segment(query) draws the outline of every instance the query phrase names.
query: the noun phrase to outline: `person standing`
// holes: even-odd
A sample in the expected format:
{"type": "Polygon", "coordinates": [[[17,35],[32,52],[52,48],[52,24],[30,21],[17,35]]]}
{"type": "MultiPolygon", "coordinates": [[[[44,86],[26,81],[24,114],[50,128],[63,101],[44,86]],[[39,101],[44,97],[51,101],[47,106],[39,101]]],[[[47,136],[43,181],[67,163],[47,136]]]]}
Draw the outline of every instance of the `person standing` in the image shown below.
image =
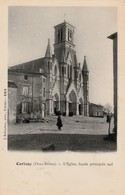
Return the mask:
{"type": "Polygon", "coordinates": [[[58,130],[61,130],[62,125],[63,127],[61,116],[61,114],[59,114],[57,118],[57,122],[58,130]]]}

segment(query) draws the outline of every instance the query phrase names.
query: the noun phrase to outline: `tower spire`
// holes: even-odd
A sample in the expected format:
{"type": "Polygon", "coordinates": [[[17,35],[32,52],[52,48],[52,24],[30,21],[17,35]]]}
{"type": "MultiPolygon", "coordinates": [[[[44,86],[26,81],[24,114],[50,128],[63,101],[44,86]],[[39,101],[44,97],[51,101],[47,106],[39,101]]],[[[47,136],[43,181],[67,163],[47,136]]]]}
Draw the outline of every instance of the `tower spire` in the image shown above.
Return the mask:
{"type": "Polygon", "coordinates": [[[86,58],[86,56],[84,56],[83,68],[82,71],[87,71],[88,73],[88,68],[86,58]]]}
{"type": "Polygon", "coordinates": [[[48,39],[48,43],[45,55],[45,57],[51,58],[52,57],[52,53],[50,45],[50,39],[48,39]]]}

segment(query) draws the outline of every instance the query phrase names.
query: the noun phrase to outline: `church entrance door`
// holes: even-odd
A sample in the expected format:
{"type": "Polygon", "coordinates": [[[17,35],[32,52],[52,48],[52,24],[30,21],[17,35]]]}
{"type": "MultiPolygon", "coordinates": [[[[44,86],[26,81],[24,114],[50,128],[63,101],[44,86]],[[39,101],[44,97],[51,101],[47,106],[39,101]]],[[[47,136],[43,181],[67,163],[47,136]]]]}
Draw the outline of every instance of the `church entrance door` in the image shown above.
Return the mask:
{"type": "Polygon", "coordinates": [[[59,98],[58,94],[55,94],[53,101],[53,106],[54,114],[58,114],[57,113],[59,110],[59,98]]]}
{"type": "Polygon", "coordinates": [[[76,115],[77,105],[77,98],[75,92],[74,93],[73,89],[69,95],[69,115],[73,115],[71,114],[76,115]]]}
{"type": "Polygon", "coordinates": [[[69,103],[69,112],[72,112],[72,103],[69,103]]]}
{"type": "Polygon", "coordinates": [[[58,102],[56,101],[53,102],[54,110],[54,114],[56,114],[58,110],[58,102]]]}
{"type": "Polygon", "coordinates": [[[83,113],[83,99],[81,97],[79,100],[79,115],[82,115],[83,113]]]}
{"type": "Polygon", "coordinates": [[[79,115],[82,115],[82,107],[80,103],[79,106],[79,115]]]}

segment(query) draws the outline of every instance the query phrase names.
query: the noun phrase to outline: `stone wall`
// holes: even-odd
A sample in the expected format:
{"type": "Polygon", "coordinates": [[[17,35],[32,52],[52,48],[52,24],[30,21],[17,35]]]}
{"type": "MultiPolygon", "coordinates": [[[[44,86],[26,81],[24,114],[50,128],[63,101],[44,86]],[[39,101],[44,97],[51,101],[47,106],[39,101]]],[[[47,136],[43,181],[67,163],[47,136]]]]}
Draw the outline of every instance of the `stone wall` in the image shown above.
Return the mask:
{"type": "Polygon", "coordinates": [[[8,87],[8,106],[9,104],[8,111],[8,122],[11,123],[15,123],[16,121],[16,113],[17,99],[17,88],[14,88],[8,87]]]}
{"type": "MultiPolygon", "coordinates": [[[[43,107],[45,113],[45,106],[42,104],[45,104],[46,98],[46,77],[42,76],[44,75],[36,74],[32,74],[17,72],[9,71],[8,78],[10,80],[17,84],[16,106],[16,117],[17,117],[22,114],[26,114],[25,113],[29,114],[33,113],[38,115],[38,113],[41,114],[41,117],[45,115],[44,114],[42,111],[43,107]]],[[[9,102],[9,108],[10,110],[10,105],[13,104],[13,100],[12,98],[10,99],[10,98],[11,96],[9,92],[9,97],[7,97],[11,100],[9,102]]]]}

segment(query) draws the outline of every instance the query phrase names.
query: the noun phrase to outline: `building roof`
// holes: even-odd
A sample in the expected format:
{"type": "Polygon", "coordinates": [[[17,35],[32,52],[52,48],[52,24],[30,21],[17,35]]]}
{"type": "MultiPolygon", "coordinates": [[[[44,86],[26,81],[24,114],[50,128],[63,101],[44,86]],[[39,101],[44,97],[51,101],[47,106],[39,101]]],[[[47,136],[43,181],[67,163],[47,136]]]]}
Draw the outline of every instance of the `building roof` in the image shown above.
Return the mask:
{"type": "Polygon", "coordinates": [[[50,43],[50,39],[48,39],[48,43],[45,55],[45,57],[50,58],[52,58],[52,53],[50,43]]]}
{"type": "Polygon", "coordinates": [[[17,88],[17,86],[13,81],[9,80],[8,81],[8,87],[11,88],[17,88]]]}
{"type": "Polygon", "coordinates": [[[83,68],[82,69],[83,72],[86,71],[88,72],[89,71],[88,68],[86,58],[86,56],[84,56],[83,68]]]}
{"type": "Polygon", "coordinates": [[[74,26],[64,20],[65,21],[55,26],[54,27],[54,28],[58,28],[59,26],[66,25],[73,27],[71,28],[76,28],[74,26]]]}
{"type": "Polygon", "coordinates": [[[16,65],[9,67],[9,69],[24,70],[28,72],[28,71],[31,72],[39,72],[39,70],[44,68],[44,58],[41,58],[37,59],[27,62],[16,65]]]}
{"type": "Polygon", "coordinates": [[[114,33],[107,37],[107,38],[112,39],[117,38],[118,34],[116,31],[115,33],[114,33]]]}
{"type": "Polygon", "coordinates": [[[16,74],[22,74],[26,75],[26,74],[30,75],[39,76],[44,75],[42,76],[46,77],[46,75],[42,73],[38,72],[30,71],[31,70],[17,69],[13,69],[9,68],[8,71],[9,74],[13,73],[16,74]]]}
{"type": "Polygon", "coordinates": [[[93,103],[89,103],[89,106],[102,107],[103,109],[103,106],[98,104],[93,103]]]}

